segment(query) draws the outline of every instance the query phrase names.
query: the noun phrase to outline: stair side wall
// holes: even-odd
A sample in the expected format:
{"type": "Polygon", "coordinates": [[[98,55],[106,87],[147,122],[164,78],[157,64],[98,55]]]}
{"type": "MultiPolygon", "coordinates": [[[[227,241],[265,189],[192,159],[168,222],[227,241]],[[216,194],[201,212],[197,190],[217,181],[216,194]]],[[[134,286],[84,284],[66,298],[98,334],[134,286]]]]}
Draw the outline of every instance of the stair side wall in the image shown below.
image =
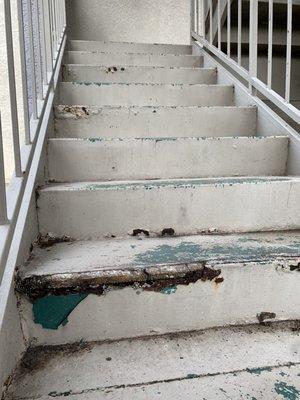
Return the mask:
{"type": "Polygon", "coordinates": [[[190,44],[190,0],[147,0],[113,0],[109,1],[103,0],[67,0],[67,24],[69,27],[69,34],[72,39],[87,40],[103,40],[148,43],[190,44]]]}

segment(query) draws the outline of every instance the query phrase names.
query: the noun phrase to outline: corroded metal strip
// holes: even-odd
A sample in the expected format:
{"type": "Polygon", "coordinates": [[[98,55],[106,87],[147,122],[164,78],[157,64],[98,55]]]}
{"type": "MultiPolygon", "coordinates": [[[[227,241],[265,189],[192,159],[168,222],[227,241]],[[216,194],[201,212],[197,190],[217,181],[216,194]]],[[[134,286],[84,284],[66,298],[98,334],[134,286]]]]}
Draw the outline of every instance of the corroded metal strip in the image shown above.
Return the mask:
{"type": "Polygon", "coordinates": [[[161,292],[164,288],[176,285],[188,285],[196,282],[200,280],[205,281],[212,281],[219,278],[221,274],[221,270],[206,266],[204,262],[196,263],[149,266],[144,268],[136,267],[128,267],[116,269],[103,268],[100,270],[75,273],[54,274],[41,276],[37,275],[28,276],[24,278],[18,274],[16,278],[16,290],[20,293],[24,294],[32,300],[49,295],[64,295],[74,293],[94,293],[99,295],[103,294],[110,288],[121,288],[139,285],[144,290],[161,292]]]}

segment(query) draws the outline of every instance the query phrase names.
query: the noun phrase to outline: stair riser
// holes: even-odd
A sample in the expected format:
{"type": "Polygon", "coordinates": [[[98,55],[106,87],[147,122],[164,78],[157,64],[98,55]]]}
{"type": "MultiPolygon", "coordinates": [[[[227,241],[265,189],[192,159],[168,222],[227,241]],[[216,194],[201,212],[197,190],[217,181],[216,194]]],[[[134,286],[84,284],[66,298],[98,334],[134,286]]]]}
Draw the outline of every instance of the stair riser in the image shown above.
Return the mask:
{"type": "Polygon", "coordinates": [[[83,105],[100,106],[104,105],[119,106],[176,106],[181,105],[192,106],[196,105],[201,106],[229,106],[233,105],[233,86],[203,85],[156,85],[104,84],[63,83],[60,86],[60,103],[70,105],[83,105]]]}
{"type": "Polygon", "coordinates": [[[178,45],[156,44],[132,43],[105,42],[93,41],[89,41],[71,40],[69,43],[69,50],[76,51],[95,51],[124,53],[139,53],[162,54],[185,54],[187,55],[192,54],[192,47],[187,45],[178,45]]]}
{"type": "Polygon", "coordinates": [[[103,296],[90,295],[77,306],[69,316],[67,325],[56,330],[47,330],[34,323],[32,315],[32,304],[22,299],[22,309],[23,323],[30,338],[35,340],[35,344],[58,344],[83,341],[100,341],[104,340],[136,337],[174,332],[198,330],[217,326],[238,325],[258,322],[257,316],[263,312],[271,312],[277,314],[273,320],[299,320],[300,296],[290,296],[298,292],[300,276],[298,272],[290,273],[289,269],[278,268],[278,262],[270,263],[233,264],[219,265],[215,266],[222,271],[221,276],[225,280],[218,284],[214,281],[198,282],[189,286],[175,285],[172,290],[161,293],[146,291],[137,287],[109,291],[103,296]]]}
{"type": "Polygon", "coordinates": [[[185,137],[189,136],[200,137],[206,136],[215,137],[220,136],[224,137],[229,136],[256,136],[256,127],[257,113],[256,108],[223,108],[219,107],[187,108],[155,108],[125,109],[119,108],[87,109],[88,115],[79,108],[68,109],[61,107],[56,112],[56,116],[55,125],[57,136],[62,137],[75,137],[79,138],[100,137],[185,137]]]}
{"type": "Polygon", "coordinates": [[[279,180],[271,181],[244,180],[242,177],[238,184],[235,180],[220,183],[208,184],[187,181],[171,185],[165,182],[134,185],[123,184],[103,185],[90,183],[73,185],[53,186],[40,191],[38,201],[40,233],[45,234],[50,232],[59,236],[67,234],[75,239],[96,238],[111,236],[124,236],[139,228],[158,234],[165,228],[173,228],[177,234],[195,234],[203,232],[245,232],[267,230],[287,230],[300,228],[299,198],[300,194],[300,181],[279,180]]]}
{"type": "Polygon", "coordinates": [[[67,59],[69,64],[80,64],[99,65],[111,67],[116,66],[158,66],[165,67],[163,66],[184,67],[202,67],[203,63],[203,56],[160,55],[142,54],[137,54],[123,53],[125,54],[111,53],[84,52],[69,51],[67,54],[67,59]]]}
{"type": "Polygon", "coordinates": [[[235,139],[227,138],[220,139],[194,139],[124,140],[67,140],[53,139],[48,142],[48,160],[49,180],[59,182],[67,182],[101,180],[125,180],[181,178],[191,178],[246,175],[284,175],[287,159],[288,138],[239,138],[235,139]]]}
{"type": "Polygon", "coordinates": [[[106,82],[129,83],[168,83],[215,84],[217,80],[217,72],[213,69],[196,69],[170,68],[134,67],[127,67],[122,70],[116,67],[117,71],[108,70],[107,67],[67,65],[64,72],[64,81],[87,82],[97,82],[102,83],[106,82]]]}

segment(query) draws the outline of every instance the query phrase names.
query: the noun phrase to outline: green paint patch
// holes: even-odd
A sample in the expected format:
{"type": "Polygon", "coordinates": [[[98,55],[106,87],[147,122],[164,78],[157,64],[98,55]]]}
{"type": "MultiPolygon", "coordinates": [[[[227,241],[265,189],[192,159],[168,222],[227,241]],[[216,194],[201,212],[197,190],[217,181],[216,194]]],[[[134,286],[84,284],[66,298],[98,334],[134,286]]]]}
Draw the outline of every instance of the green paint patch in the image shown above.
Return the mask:
{"type": "Polygon", "coordinates": [[[68,317],[72,312],[87,296],[87,294],[70,294],[68,295],[57,296],[51,295],[47,296],[36,300],[33,304],[34,323],[41,325],[44,329],[57,330],[61,325],[65,326],[68,322],[68,317]]]}
{"type": "Polygon", "coordinates": [[[259,368],[255,368],[251,369],[247,368],[247,372],[252,373],[250,374],[261,375],[262,372],[271,372],[272,370],[272,368],[270,367],[263,367],[259,368]]]}
{"type": "Polygon", "coordinates": [[[275,390],[277,394],[281,395],[284,399],[291,400],[296,400],[300,398],[300,391],[293,386],[289,385],[285,382],[276,382],[275,385],[275,390]]]}
{"type": "Polygon", "coordinates": [[[168,295],[176,293],[177,289],[177,286],[173,285],[173,286],[166,287],[161,290],[161,293],[168,295]]]}

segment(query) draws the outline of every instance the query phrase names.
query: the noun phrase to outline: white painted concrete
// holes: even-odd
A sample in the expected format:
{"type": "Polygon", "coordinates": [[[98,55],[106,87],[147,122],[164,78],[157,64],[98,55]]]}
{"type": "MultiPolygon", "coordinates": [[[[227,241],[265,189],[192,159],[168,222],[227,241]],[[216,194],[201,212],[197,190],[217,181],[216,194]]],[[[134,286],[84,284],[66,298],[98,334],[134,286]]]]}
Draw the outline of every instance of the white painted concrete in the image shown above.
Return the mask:
{"type": "MultiPolygon", "coordinates": [[[[208,266],[218,268],[219,264],[233,263],[242,271],[239,264],[257,262],[265,263],[271,260],[276,265],[285,264],[285,260],[290,261],[294,259],[294,265],[300,256],[300,231],[294,232],[269,232],[226,235],[202,235],[163,237],[148,237],[138,236],[125,239],[111,238],[100,240],[93,240],[59,243],[46,249],[35,246],[33,252],[34,256],[29,264],[20,266],[19,270],[21,279],[27,279],[31,277],[38,277],[45,278],[53,276],[61,280],[61,286],[72,279],[71,272],[75,277],[81,274],[84,278],[94,273],[93,277],[101,274],[108,283],[113,277],[112,271],[115,275],[128,277],[133,270],[137,273],[128,282],[134,279],[141,280],[139,274],[146,267],[152,266],[151,272],[154,273],[155,267],[166,266],[173,267],[175,272],[186,263],[206,262],[208,266]]],[[[298,275],[295,270],[295,280],[298,275]]]]}
{"type": "Polygon", "coordinates": [[[129,0],[113,0],[109,2],[101,0],[67,0],[67,21],[70,37],[74,39],[87,40],[103,40],[132,42],[157,43],[190,44],[190,0],[179,0],[175,2],[172,0],[145,0],[141,1],[129,0]]]}
{"type": "Polygon", "coordinates": [[[66,234],[74,238],[95,238],[110,235],[123,236],[137,228],[143,228],[156,233],[167,227],[173,227],[178,234],[195,234],[203,232],[241,232],[265,230],[277,230],[300,229],[299,199],[300,191],[300,180],[296,178],[255,178],[208,179],[125,182],[89,182],[55,185],[51,185],[40,190],[38,202],[40,231],[45,234],[51,232],[60,236],[66,234]]]}
{"type": "Polygon", "coordinates": [[[196,67],[202,67],[202,56],[187,55],[165,54],[131,53],[116,53],[78,51],[68,51],[66,56],[69,64],[77,64],[111,66],[158,66],[165,67],[163,66],[196,67]]]}
{"type": "Polygon", "coordinates": [[[69,50],[74,51],[91,51],[110,52],[123,53],[121,52],[132,53],[139,53],[162,54],[192,54],[192,46],[188,45],[157,44],[145,43],[130,43],[126,42],[96,41],[71,40],[69,42],[69,50]]]}
{"type": "Polygon", "coordinates": [[[124,180],[183,178],[194,178],[228,176],[245,176],[284,175],[286,167],[288,150],[288,137],[282,137],[240,138],[181,138],[117,139],[51,139],[48,143],[48,179],[57,182],[124,180]]]}
{"type": "Polygon", "coordinates": [[[75,137],[79,138],[102,137],[202,137],[256,136],[257,109],[253,107],[86,107],[84,112],[81,107],[57,106],[56,111],[55,129],[57,137],[75,137]]]}
{"type": "Polygon", "coordinates": [[[258,399],[274,400],[283,398],[276,391],[276,382],[285,382],[299,389],[298,375],[300,359],[297,350],[299,343],[299,334],[291,332],[292,324],[287,326],[236,328],[225,329],[172,336],[97,344],[64,352],[54,349],[46,358],[47,362],[42,361],[45,356],[42,349],[36,351],[37,367],[30,373],[19,373],[14,381],[10,396],[16,399],[49,399],[51,393],[59,398],[68,393],[76,399],[152,399],[157,398],[166,399],[201,398],[214,399],[228,399],[227,389],[231,399],[246,398],[253,394],[258,399]]]}
{"type": "Polygon", "coordinates": [[[157,67],[136,67],[132,66],[126,67],[107,67],[83,65],[73,65],[69,64],[65,66],[64,73],[64,81],[84,82],[105,83],[117,83],[182,83],[215,84],[217,79],[217,73],[215,69],[191,68],[157,67]]]}
{"type": "Polygon", "coordinates": [[[191,106],[195,105],[202,106],[229,106],[233,105],[233,98],[234,90],[231,85],[226,85],[176,84],[120,84],[116,83],[112,84],[93,84],[62,82],[59,88],[59,100],[60,104],[73,105],[100,106],[106,105],[115,106],[178,106],[182,105],[191,106]]]}

